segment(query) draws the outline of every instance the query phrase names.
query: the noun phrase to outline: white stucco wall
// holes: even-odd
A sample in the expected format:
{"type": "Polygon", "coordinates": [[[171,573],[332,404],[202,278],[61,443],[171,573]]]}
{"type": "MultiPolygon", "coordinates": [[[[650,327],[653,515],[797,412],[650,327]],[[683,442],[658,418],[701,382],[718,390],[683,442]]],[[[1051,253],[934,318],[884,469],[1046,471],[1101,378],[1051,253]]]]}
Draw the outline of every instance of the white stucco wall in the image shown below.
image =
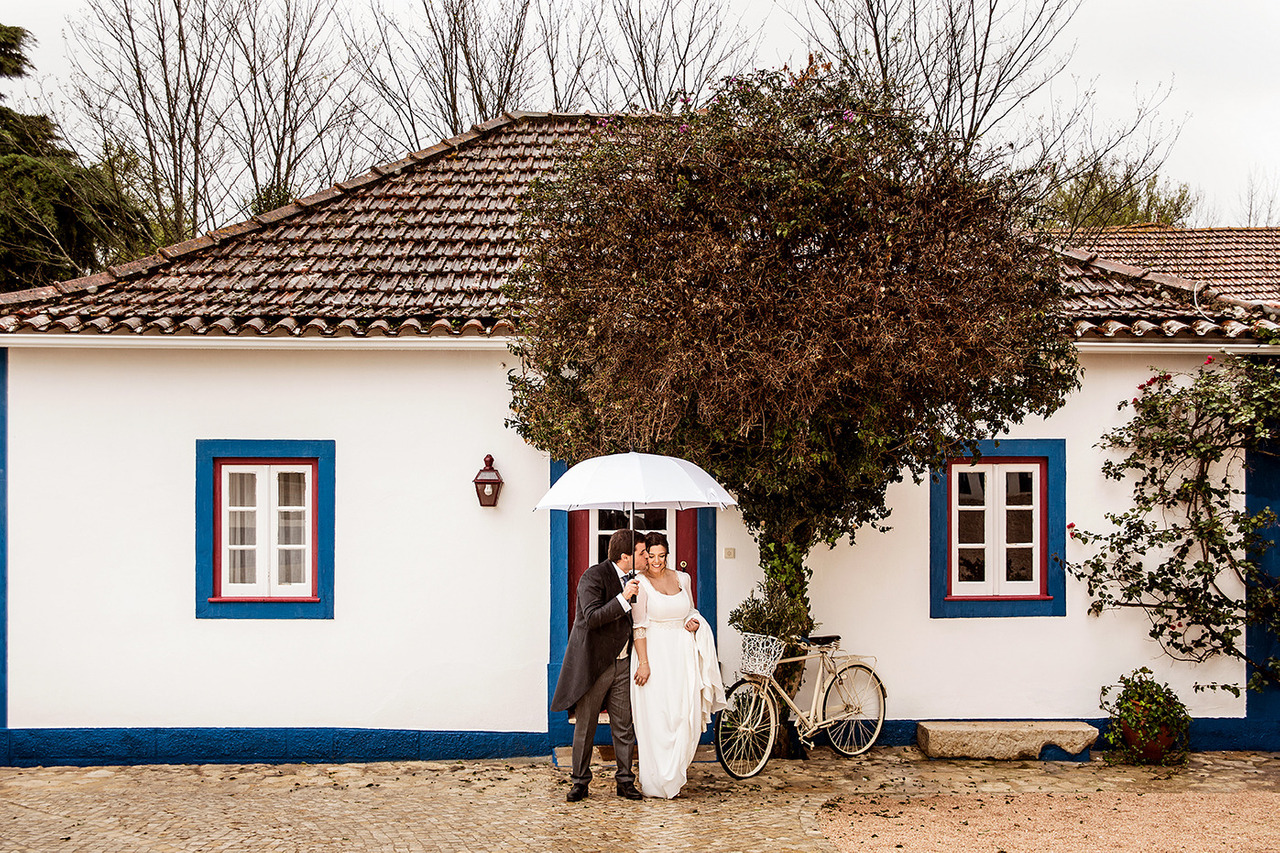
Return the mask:
{"type": "Polygon", "coordinates": [[[318,352],[195,350],[10,349],[9,355],[9,726],[328,726],[495,731],[546,731],[548,518],[529,509],[547,488],[548,461],[502,425],[508,414],[506,351],[318,352]],[[336,443],[335,619],[331,620],[231,620],[194,618],[194,477],[197,439],[333,439],[336,443]],[[489,452],[506,481],[499,508],[481,509],[470,482],[489,452]]]}
{"type": "MultiPolygon", "coordinates": [[[[530,511],[547,486],[548,462],[503,425],[508,412],[506,351],[338,351],[9,349],[9,723],[10,727],[194,726],[314,726],[534,732],[546,730],[549,591],[547,514],[530,511]],[[331,620],[195,619],[195,444],[198,439],[243,439],[330,439],[336,442],[335,618],[331,620]],[[498,509],[480,509],[470,482],[489,452],[506,481],[498,509]]],[[[1197,716],[1242,716],[1245,700],[1191,689],[1194,682],[1239,680],[1240,668],[1227,662],[1198,668],[1173,663],[1149,640],[1141,613],[1088,616],[1084,586],[1068,577],[1066,617],[945,619],[929,618],[928,486],[906,483],[891,488],[893,530],[812,554],[814,612],[824,629],[844,635],[844,648],[873,656],[889,692],[888,717],[1098,717],[1097,688],[1144,664],[1176,688],[1197,716]]],[[[1104,511],[1124,505],[1129,487],[1101,479],[1098,436],[1126,417],[1115,408],[1157,364],[1163,369],[1193,369],[1204,356],[1084,354],[1084,388],[1054,417],[1017,428],[1010,436],[1067,440],[1067,518],[1083,528],[1101,529],[1104,511]]],[[[760,578],[754,544],[734,512],[718,513],[718,616],[725,675],[737,668],[737,638],[725,618],[760,578]]],[[[1070,560],[1085,556],[1077,542],[1067,541],[1070,560]]]]}
{"type": "MultiPolygon", "coordinates": [[[[1088,616],[1089,599],[1084,584],[1067,575],[1067,616],[1027,618],[929,618],[929,488],[907,482],[890,488],[891,532],[865,530],[851,547],[847,541],[830,550],[820,545],[812,554],[811,608],[823,631],[842,634],[844,650],[873,656],[888,693],[889,719],[1062,717],[1089,718],[1105,716],[1098,708],[1098,689],[1139,666],[1148,666],[1176,690],[1196,716],[1244,716],[1244,700],[1219,692],[1194,693],[1196,682],[1242,681],[1243,666],[1224,660],[1196,667],[1171,661],[1147,635],[1149,624],[1140,612],[1088,616]]],[[[1095,445],[1102,434],[1128,419],[1116,404],[1135,395],[1135,386],[1150,376],[1149,364],[1171,372],[1196,368],[1204,356],[1082,354],[1083,386],[1054,416],[1018,426],[1007,437],[1066,439],[1066,519],[1087,530],[1105,530],[1104,513],[1126,505],[1130,484],[1106,481],[1099,472],[1104,455],[1095,445]]],[[[761,579],[755,544],[735,513],[720,513],[718,530],[721,649],[726,672],[732,674],[739,659],[736,633],[726,625],[728,613],[761,579]],[[724,548],[736,549],[735,559],[724,560],[724,548]]],[[[1067,559],[1075,562],[1087,556],[1081,544],[1068,538],[1067,559]]]]}

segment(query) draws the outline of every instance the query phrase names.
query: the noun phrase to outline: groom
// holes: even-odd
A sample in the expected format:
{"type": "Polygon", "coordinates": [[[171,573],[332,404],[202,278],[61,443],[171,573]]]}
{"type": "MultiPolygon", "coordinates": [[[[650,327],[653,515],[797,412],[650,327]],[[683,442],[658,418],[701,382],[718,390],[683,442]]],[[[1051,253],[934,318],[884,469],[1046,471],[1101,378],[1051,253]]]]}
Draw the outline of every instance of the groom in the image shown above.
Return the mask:
{"type": "Polygon", "coordinates": [[[642,568],[647,554],[643,536],[634,530],[619,530],[609,538],[608,561],[590,567],[582,576],[577,587],[575,617],[551,707],[553,712],[574,708],[576,719],[572,754],[571,787],[565,799],[574,803],[587,797],[591,773],[590,762],[600,709],[607,706],[617,765],[615,776],[618,796],[640,800],[632,767],[636,744],[630,698],[631,601],[638,591],[638,581],[633,577],[624,584],[623,575],[642,568]]]}

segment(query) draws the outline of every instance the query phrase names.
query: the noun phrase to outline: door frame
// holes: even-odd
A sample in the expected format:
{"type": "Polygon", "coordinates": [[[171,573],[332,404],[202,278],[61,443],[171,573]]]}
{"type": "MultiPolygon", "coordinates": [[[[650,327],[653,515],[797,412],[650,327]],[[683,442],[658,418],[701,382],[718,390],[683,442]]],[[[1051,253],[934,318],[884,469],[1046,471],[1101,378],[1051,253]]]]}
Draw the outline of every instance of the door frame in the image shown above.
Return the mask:
{"type": "MultiPolygon", "coordinates": [[[[547,705],[548,709],[557,683],[568,639],[570,616],[569,564],[571,547],[581,547],[570,542],[570,512],[552,509],[550,523],[549,574],[550,596],[549,629],[549,654],[547,672],[547,705]]],[[[697,509],[694,524],[696,571],[693,575],[697,591],[697,608],[716,636],[718,631],[716,570],[716,510],[712,508],[697,509]]],[[[552,747],[572,744],[573,728],[568,719],[568,712],[552,712],[548,710],[548,733],[552,747]]],[[[550,465],[549,485],[553,485],[568,468],[563,462],[553,460],[550,465]]],[[[602,726],[597,731],[597,742],[610,743],[608,728],[602,726]]],[[[690,553],[677,542],[682,554],[690,553]]]]}

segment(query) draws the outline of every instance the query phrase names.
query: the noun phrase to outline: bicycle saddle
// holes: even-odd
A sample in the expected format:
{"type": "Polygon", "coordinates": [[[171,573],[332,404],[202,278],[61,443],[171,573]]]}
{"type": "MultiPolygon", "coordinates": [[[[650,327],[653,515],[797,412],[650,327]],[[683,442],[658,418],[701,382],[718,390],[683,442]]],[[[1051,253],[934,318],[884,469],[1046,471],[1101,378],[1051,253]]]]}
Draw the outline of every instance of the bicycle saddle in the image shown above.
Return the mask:
{"type": "Polygon", "coordinates": [[[817,635],[804,638],[804,642],[816,646],[832,645],[838,643],[841,639],[840,635],[817,635]]]}

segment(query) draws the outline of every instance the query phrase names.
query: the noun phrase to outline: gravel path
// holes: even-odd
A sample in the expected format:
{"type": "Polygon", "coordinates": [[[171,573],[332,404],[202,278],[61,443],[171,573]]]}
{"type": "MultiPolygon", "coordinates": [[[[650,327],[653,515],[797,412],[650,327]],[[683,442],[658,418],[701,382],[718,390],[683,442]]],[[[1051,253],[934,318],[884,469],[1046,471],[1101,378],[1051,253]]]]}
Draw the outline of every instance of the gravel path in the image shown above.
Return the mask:
{"type": "Polygon", "coordinates": [[[910,853],[916,851],[1035,853],[1071,853],[1106,850],[1112,853],[1257,853],[1280,850],[1280,792],[1245,791],[1232,793],[1040,793],[912,796],[872,795],[838,797],[824,805],[819,814],[819,826],[840,853],[910,853]]]}

